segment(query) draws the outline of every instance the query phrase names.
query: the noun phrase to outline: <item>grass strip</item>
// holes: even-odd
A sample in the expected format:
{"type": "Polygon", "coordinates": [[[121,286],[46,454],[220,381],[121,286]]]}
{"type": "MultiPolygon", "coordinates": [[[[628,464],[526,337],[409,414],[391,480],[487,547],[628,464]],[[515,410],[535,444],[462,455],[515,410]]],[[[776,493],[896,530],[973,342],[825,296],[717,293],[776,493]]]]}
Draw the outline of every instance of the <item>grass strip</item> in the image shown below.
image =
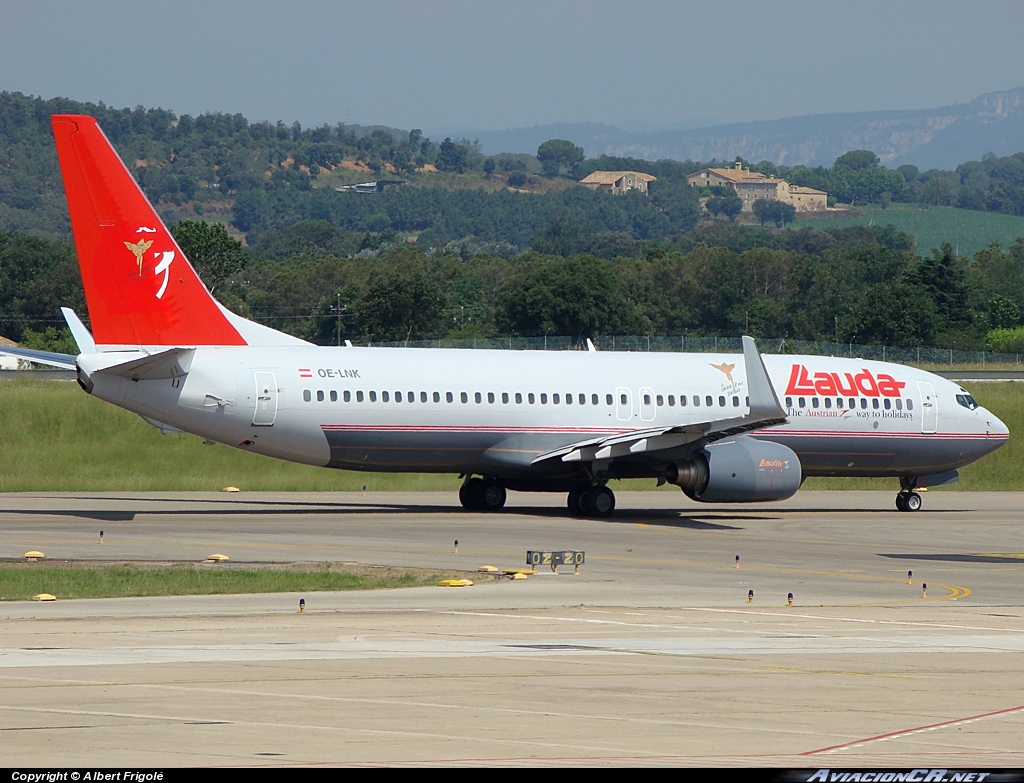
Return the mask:
{"type": "Polygon", "coordinates": [[[41,593],[53,594],[60,599],[133,597],[393,589],[398,588],[436,585],[441,579],[464,578],[467,574],[451,571],[330,563],[263,564],[151,563],[17,562],[0,562],[0,601],[22,601],[41,593]]]}

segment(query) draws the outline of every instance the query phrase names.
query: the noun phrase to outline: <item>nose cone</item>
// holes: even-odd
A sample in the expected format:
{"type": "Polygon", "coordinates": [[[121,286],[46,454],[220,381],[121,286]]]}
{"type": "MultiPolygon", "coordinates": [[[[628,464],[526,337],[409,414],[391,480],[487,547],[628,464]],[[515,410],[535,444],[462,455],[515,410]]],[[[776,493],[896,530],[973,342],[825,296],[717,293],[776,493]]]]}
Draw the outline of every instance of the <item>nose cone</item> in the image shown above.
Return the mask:
{"type": "Polygon", "coordinates": [[[997,417],[985,408],[981,409],[982,418],[986,424],[986,430],[990,438],[996,438],[1007,439],[1009,435],[1008,427],[997,417]]]}

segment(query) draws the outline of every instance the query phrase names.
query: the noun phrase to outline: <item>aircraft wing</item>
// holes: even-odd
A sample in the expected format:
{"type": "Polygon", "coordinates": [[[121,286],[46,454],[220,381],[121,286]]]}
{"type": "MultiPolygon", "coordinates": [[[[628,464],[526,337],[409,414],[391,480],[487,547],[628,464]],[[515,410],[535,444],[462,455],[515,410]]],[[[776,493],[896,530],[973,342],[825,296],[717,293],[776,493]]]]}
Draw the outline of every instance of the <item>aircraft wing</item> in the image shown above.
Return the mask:
{"type": "Polygon", "coordinates": [[[0,346],[0,353],[35,363],[72,370],[76,369],[76,357],[71,355],[24,348],[0,346]]]}
{"type": "Polygon", "coordinates": [[[663,426],[585,440],[542,454],[533,460],[533,464],[555,459],[565,462],[589,462],[672,449],[702,440],[711,442],[742,433],[786,423],[787,417],[774,391],[760,355],[752,338],[743,336],[743,350],[750,404],[748,413],[741,416],[675,426],[663,426]]]}

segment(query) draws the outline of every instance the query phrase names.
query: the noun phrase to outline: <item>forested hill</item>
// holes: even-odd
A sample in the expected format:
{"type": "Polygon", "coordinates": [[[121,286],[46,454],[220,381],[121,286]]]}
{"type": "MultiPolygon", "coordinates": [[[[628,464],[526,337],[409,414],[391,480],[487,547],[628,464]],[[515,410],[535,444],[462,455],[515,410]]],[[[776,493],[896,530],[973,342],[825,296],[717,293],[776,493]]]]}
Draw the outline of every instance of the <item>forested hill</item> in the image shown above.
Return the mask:
{"type": "MultiPolygon", "coordinates": [[[[420,132],[338,124],[305,129],[297,123],[250,122],[239,114],[176,115],[165,109],[120,109],[62,99],[46,100],[3,91],[0,95],[0,231],[20,231],[55,239],[68,236],[69,226],[50,125],[51,113],[81,113],[95,116],[168,224],[199,217],[228,224],[255,243],[265,231],[284,229],[302,220],[324,220],[349,231],[377,233],[392,231],[416,237],[423,248],[471,237],[477,241],[507,243],[522,251],[555,224],[566,224],[593,234],[614,233],[635,241],[662,240],[693,229],[700,216],[699,193],[686,185],[685,177],[705,164],[689,161],[612,158],[584,159],[583,150],[568,141],[549,140],[540,145],[536,155],[482,155],[478,144],[464,140],[432,141],[420,132]],[[577,187],[575,180],[596,169],[632,169],[656,175],[649,198],[634,193],[621,198],[577,187]],[[335,192],[336,186],[378,179],[407,180],[373,196],[335,192]]],[[[888,170],[871,151],[857,150],[841,155],[830,168],[786,167],[748,161],[752,169],[825,190],[842,203],[914,202],[1024,215],[1024,153],[961,164],[955,171],[921,171],[912,165],[888,170]]]]}

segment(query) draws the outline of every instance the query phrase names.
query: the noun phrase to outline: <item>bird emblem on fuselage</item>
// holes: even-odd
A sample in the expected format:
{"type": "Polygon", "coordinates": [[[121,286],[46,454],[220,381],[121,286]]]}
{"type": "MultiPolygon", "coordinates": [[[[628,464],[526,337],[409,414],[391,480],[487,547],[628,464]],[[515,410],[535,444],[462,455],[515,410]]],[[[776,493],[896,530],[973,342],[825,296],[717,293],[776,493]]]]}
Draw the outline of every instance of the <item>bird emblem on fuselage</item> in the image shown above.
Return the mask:
{"type": "Polygon", "coordinates": [[[711,367],[718,370],[724,374],[730,384],[734,382],[732,374],[733,369],[735,369],[736,365],[732,363],[723,363],[719,365],[714,364],[710,364],[711,367]]]}

